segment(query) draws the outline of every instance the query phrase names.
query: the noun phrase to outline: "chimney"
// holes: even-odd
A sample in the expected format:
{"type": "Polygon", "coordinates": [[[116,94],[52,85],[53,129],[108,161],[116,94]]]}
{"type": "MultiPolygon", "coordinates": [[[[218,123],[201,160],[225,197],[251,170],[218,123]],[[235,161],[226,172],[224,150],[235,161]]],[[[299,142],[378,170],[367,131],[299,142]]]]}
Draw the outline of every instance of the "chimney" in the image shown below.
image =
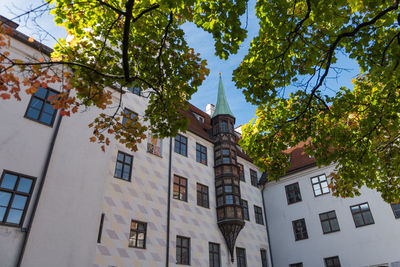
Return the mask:
{"type": "Polygon", "coordinates": [[[207,104],[206,107],[206,112],[211,118],[212,116],[213,115],[215,110],[215,106],[212,104],[207,104]]]}

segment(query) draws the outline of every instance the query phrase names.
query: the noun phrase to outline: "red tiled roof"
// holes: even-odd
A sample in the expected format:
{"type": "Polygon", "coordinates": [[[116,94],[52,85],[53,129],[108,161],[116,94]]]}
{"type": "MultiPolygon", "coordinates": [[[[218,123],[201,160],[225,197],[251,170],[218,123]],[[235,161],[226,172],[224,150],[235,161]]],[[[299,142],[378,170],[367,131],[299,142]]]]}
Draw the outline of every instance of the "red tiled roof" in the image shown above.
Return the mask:
{"type": "Polygon", "coordinates": [[[291,160],[290,162],[291,164],[287,171],[287,173],[294,171],[298,169],[301,169],[307,166],[316,164],[314,158],[310,158],[308,154],[304,151],[304,145],[307,143],[303,142],[300,142],[299,144],[294,147],[288,149],[283,152],[286,153],[290,153],[291,155],[291,160]]]}

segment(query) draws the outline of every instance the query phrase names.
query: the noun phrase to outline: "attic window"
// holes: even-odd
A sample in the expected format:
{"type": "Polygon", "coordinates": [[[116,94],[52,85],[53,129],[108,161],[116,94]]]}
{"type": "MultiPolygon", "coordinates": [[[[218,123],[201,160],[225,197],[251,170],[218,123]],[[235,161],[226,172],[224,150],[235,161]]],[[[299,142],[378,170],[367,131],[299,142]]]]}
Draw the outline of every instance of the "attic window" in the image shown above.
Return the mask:
{"type": "Polygon", "coordinates": [[[204,123],[204,117],[201,116],[196,113],[192,112],[192,113],[196,118],[196,119],[202,123],[204,123]]]}

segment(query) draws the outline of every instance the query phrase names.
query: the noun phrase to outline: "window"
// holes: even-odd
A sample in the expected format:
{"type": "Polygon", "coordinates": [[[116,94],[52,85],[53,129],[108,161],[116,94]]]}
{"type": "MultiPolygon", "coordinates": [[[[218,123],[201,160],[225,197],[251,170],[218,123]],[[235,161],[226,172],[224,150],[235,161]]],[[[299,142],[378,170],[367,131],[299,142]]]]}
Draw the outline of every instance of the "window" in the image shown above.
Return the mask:
{"type": "Polygon", "coordinates": [[[176,263],[179,264],[190,265],[190,238],[185,237],[181,236],[177,236],[176,245],[176,263]]]}
{"type": "Polygon", "coordinates": [[[335,257],[324,258],[325,266],[326,267],[340,267],[341,265],[340,266],[340,261],[338,256],[333,256],[335,257]]]}
{"type": "Polygon", "coordinates": [[[298,183],[293,183],[295,184],[292,184],[285,186],[285,188],[287,199],[288,204],[292,204],[298,202],[302,200],[300,192],[299,185],[298,183]]]}
{"type": "Polygon", "coordinates": [[[37,91],[32,96],[26,112],[25,117],[42,123],[52,127],[56,115],[56,111],[53,107],[49,98],[50,97],[58,94],[59,93],[50,89],[39,87],[37,91]]]}
{"type": "Polygon", "coordinates": [[[119,178],[124,180],[129,181],[131,180],[131,176],[132,162],[133,156],[127,154],[119,151],[117,156],[117,160],[116,165],[114,176],[115,178],[119,178]]]}
{"type": "Polygon", "coordinates": [[[298,220],[292,221],[293,230],[294,232],[296,242],[297,241],[305,239],[308,239],[308,236],[305,221],[304,219],[300,219],[298,220]]]}
{"type": "Polygon", "coordinates": [[[147,152],[157,156],[162,157],[162,139],[156,138],[151,134],[148,135],[147,146],[147,152]]]}
{"type": "Polygon", "coordinates": [[[8,171],[4,171],[0,180],[0,224],[12,225],[17,226],[21,226],[29,203],[30,198],[32,194],[35,181],[35,178],[12,172],[8,171]]]}
{"type": "Polygon", "coordinates": [[[374,224],[374,221],[368,203],[361,203],[363,204],[355,205],[350,207],[353,217],[356,227],[359,227],[367,225],[374,224]]]}
{"type": "Polygon", "coordinates": [[[139,248],[143,248],[143,250],[146,246],[146,237],[147,223],[133,220],[132,219],[131,223],[129,241],[129,247],[139,248]]]}
{"type": "Polygon", "coordinates": [[[213,243],[209,242],[209,266],[212,267],[219,267],[221,266],[220,253],[220,245],[216,243],[213,243]]]}
{"type": "Polygon", "coordinates": [[[243,210],[243,217],[244,219],[249,221],[249,215],[248,206],[248,202],[245,200],[241,199],[242,206],[243,210]]]}
{"type": "Polygon", "coordinates": [[[328,194],[330,191],[328,186],[328,182],[324,173],[323,175],[321,175],[314,177],[311,178],[312,188],[313,186],[314,196],[316,197],[324,194],[328,194]]]}
{"type": "Polygon", "coordinates": [[[199,122],[204,123],[204,117],[194,112],[192,112],[192,113],[199,122]]]}
{"type": "Polygon", "coordinates": [[[295,264],[290,264],[289,267],[303,267],[303,264],[301,263],[293,263],[295,264]]]}
{"type": "Polygon", "coordinates": [[[241,181],[245,182],[244,169],[243,165],[239,163],[237,163],[239,170],[239,177],[241,181]]]}
{"type": "Polygon", "coordinates": [[[209,208],[209,200],[208,187],[204,185],[197,183],[197,205],[200,206],[207,208],[209,208]]]}
{"type": "Polygon", "coordinates": [[[265,224],[263,222],[263,217],[262,208],[255,205],[254,204],[255,220],[257,224],[263,224],[261,225],[265,224]]]}
{"type": "Polygon", "coordinates": [[[400,218],[400,201],[397,203],[391,204],[392,209],[395,217],[396,219],[400,218]]]}
{"type": "Polygon", "coordinates": [[[254,186],[257,186],[258,184],[257,172],[254,170],[250,169],[251,184],[254,186]]]}
{"type": "Polygon", "coordinates": [[[237,267],[246,267],[247,265],[246,256],[246,252],[244,248],[242,248],[236,247],[237,263],[237,267]]]}
{"type": "Polygon", "coordinates": [[[207,148],[204,146],[197,143],[196,144],[196,161],[201,163],[205,165],[207,165],[207,148]]]}
{"type": "Polygon", "coordinates": [[[262,266],[263,267],[268,267],[267,260],[267,251],[264,249],[260,249],[261,260],[262,266]]]}
{"type": "Polygon", "coordinates": [[[103,213],[102,212],[101,216],[99,228],[97,243],[101,243],[102,232],[103,230],[103,226],[105,214],[103,213]]]}
{"type": "Polygon", "coordinates": [[[141,94],[141,90],[138,84],[134,84],[133,86],[128,88],[128,92],[129,91],[132,93],[140,96],[141,94]]]}
{"type": "Polygon", "coordinates": [[[175,141],[174,152],[175,152],[184,156],[187,156],[187,138],[179,134],[175,137],[175,141]]]}
{"type": "Polygon", "coordinates": [[[322,228],[324,234],[335,232],[340,230],[338,222],[335,211],[331,211],[319,214],[320,219],[322,228]]]}
{"type": "Polygon", "coordinates": [[[133,122],[138,115],[138,114],[128,109],[124,108],[123,112],[122,125],[126,125],[128,121],[129,120],[133,122]]]}
{"type": "Polygon", "coordinates": [[[187,179],[176,175],[174,176],[173,193],[173,198],[176,199],[184,201],[187,201],[187,179]]]}

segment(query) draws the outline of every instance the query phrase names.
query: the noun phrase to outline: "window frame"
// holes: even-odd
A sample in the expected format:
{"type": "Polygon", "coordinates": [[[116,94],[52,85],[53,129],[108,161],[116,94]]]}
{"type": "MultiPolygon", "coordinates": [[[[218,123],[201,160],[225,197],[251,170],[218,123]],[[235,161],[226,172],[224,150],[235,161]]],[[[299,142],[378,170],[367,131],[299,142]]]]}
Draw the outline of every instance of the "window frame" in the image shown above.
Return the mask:
{"type": "Polygon", "coordinates": [[[323,234],[327,234],[336,232],[340,231],[340,228],[337,217],[335,210],[332,210],[327,212],[321,213],[319,215],[320,220],[323,233],[323,234]],[[329,228],[330,230],[326,232],[325,231],[323,226],[323,222],[328,222],[329,224],[329,228]],[[334,221],[335,219],[338,226],[338,229],[334,230],[332,230],[332,222],[330,221],[334,221]],[[335,217],[333,218],[329,218],[329,214],[331,213],[333,212],[335,217]],[[327,217],[327,219],[323,219],[322,220],[321,215],[326,215],[327,217]]]}
{"type": "Polygon", "coordinates": [[[174,175],[173,184],[173,195],[172,193],[173,199],[174,199],[182,201],[188,202],[188,196],[187,198],[188,192],[188,179],[184,177],[178,175],[174,175]],[[181,194],[181,188],[183,187],[185,188],[185,192],[184,199],[182,199],[181,194]],[[177,197],[175,197],[175,185],[179,186],[178,187],[177,197]],[[175,182],[175,178],[177,178],[179,179],[179,183],[177,183],[175,182]],[[183,180],[185,180],[185,185],[182,185],[181,182],[183,180]]]}
{"type": "Polygon", "coordinates": [[[174,152],[183,156],[187,157],[188,147],[188,138],[178,133],[174,139],[174,152]],[[183,144],[185,147],[185,154],[182,154],[182,148],[183,144]],[[176,138],[179,137],[179,140],[176,138]],[[181,141],[184,140],[185,142],[181,141]]]}
{"type": "Polygon", "coordinates": [[[221,254],[220,245],[219,243],[209,242],[209,267],[221,267],[221,254]],[[216,259],[218,263],[216,264],[214,264],[215,262],[216,259]],[[217,250],[213,249],[216,248],[217,248],[217,250]]]}
{"type": "Polygon", "coordinates": [[[196,183],[197,202],[197,205],[205,208],[209,208],[209,190],[208,186],[198,183],[196,183]],[[206,203],[202,203],[205,202],[205,201],[203,198],[203,196],[207,196],[206,197],[206,203]],[[200,195],[200,199],[199,197],[200,195]],[[207,191],[204,191],[205,190],[207,191]]]}
{"type": "Polygon", "coordinates": [[[4,169],[0,178],[0,192],[5,192],[11,194],[8,204],[5,206],[5,211],[2,220],[0,221],[0,225],[3,225],[13,227],[22,227],[24,222],[25,217],[29,208],[30,199],[31,199],[36,181],[37,178],[35,177],[12,171],[4,169]],[[19,195],[22,196],[27,197],[20,219],[19,224],[7,222],[6,220],[12,207],[15,195],[19,195]],[[14,185],[14,188],[12,189],[1,187],[3,181],[6,174],[11,174],[9,175],[17,176],[17,179],[14,185]],[[21,178],[30,179],[32,182],[30,186],[30,189],[28,193],[22,191],[18,191],[18,186],[20,182],[21,178]]]}
{"type": "Polygon", "coordinates": [[[239,163],[237,163],[238,167],[239,180],[245,182],[246,182],[245,179],[244,167],[243,164],[239,163]]]}
{"type": "Polygon", "coordinates": [[[131,155],[127,153],[120,151],[118,151],[116,160],[114,174],[114,178],[120,179],[129,182],[131,182],[132,173],[133,163],[133,155],[131,155]],[[129,179],[124,179],[123,176],[124,171],[125,167],[125,165],[130,165],[129,175],[129,179]],[[116,176],[117,164],[118,162],[122,164],[121,175],[121,177],[116,176]],[[131,157],[130,164],[129,164],[125,162],[125,157],[127,156],[131,157]],[[118,155],[121,153],[123,155],[123,159],[121,162],[118,158],[118,155]]]}
{"type": "Polygon", "coordinates": [[[255,222],[258,224],[263,225],[264,225],[263,216],[263,211],[261,207],[254,205],[255,222]]]}
{"type": "Polygon", "coordinates": [[[236,248],[236,253],[237,263],[237,267],[247,267],[246,250],[245,248],[237,247],[236,248]],[[243,259],[244,263],[243,261],[243,265],[241,261],[239,260],[243,259]],[[243,255],[242,253],[243,251],[243,255]]]}
{"type": "Polygon", "coordinates": [[[298,263],[289,264],[289,267],[303,267],[303,263],[302,262],[298,262],[298,263]]]}
{"type": "Polygon", "coordinates": [[[176,238],[176,264],[186,265],[190,265],[191,261],[191,247],[190,238],[188,237],[177,235],[176,238]],[[187,263],[183,263],[182,261],[183,257],[182,256],[182,252],[183,249],[187,249],[187,263]],[[188,242],[188,247],[183,247],[182,242],[183,240],[187,240],[188,242]],[[180,256],[181,255],[180,259],[178,261],[178,249],[181,250],[180,256]],[[180,239],[180,245],[178,245],[178,239],[180,239]]]}
{"type": "Polygon", "coordinates": [[[261,261],[262,267],[268,267],[267,250],[263,248],[261,248],[260,251],[261,261]]]}
{"type": "Polygon", "coordinates": [[[163,139],[153,137],[153,134],[149,133],[147,139],[147,152],[151,154],[162,158],[162,153],[163,139]],[[153,140],[156,140],[156,144],[154,144],[153,140]]]}
{"type": "Polygon", "coordinates": [[[365,226],[375,224],[371,210],[368,202],[363,202],[365,203],[362,203],[350,206],[350,209],[356,228],[365,226]],[[367,224],[365,224],[364,214],[362,214],[367,212],[369,212],[371,216],[372,222],[367,224]],[[364,224],[360,225],[357,225],[354,214],[361,214],[361,218],[362,218],[364,224]],[[368,210],[364,211],[361,211],[361,205],[363,205],[366,204],[368,205],[368,210]],[[352,208],[357,207],[357,205],[360,211],[358,212],[353,212],[352,208]]]}
{"type": "Polygon", "coordinates": [[[46,94],[45,98],[37,97],[39,96],[35,95],[39,90],[39,88],[38,87],[38,91],[34,93],[31,97],[24,115],[24,118],[31,120],[50,127],[52,128],[54,124],[55,119],[57,115],[57,109],[54,109],[54,108],[51,104],[51,101],[47,98],[50,96],[48,96],[50,91],[54,93],[57,95],[61,93],[49,87],[46,88],[40,87],[41,88],[45,90],[46,90],[46,94]],[[39,112],[39,114],[38,119],[33,118],[28,116],[28,112],[34,98],[36,98],[43,102],[43,104],[39,112]],[[51,105],[52,107],[54,110],[50,124],[40,121],[40,119],[44,109],[46,103],[51,105]]]}
{"type": "Polygon", "coordinates": [[[285,186],[285,191],[288,205],[294,204],[302,201],[302,198],[299,184],[298,182],[294,182],[296,183],[289,184],[285,186]],[[299,198],[301,199],[297,200],[296,200],[292,202],[290,202],[289,195],[289,193],[294,192],[296,193],[296,188],[292,190],[289,191],[289,187],[292,186],[296,185],[297,183],[297,187],[299,198]]]}
{"type": "Polygon", "coordinates": [[[324,195],[329,194],[330,192],[328,180],[325,174],[321,174],[321,175],[314,176],[310,178],[311,183],[314,195],[314,197],[318,197],[324,195]],[[318,185],[319,189],[321,193],[320,194],[316,194],[316,191],[314,187],[314,186],[318,185]],[[323,188],[328,188],[328,192],[323,193],[323,188]],[[313,179],[314,179],[317,178],[319,182],[313,183],[313,179]],[[321,181],[320,178],[322,176],[326,177],[325,178],[325,180],[321,181]],[[326,183],[327,185],[326,187],[322,187],[322,183],[326,183]]]}
{"type": "Polygon", "coordinates": [[[129,127],[125,127],[125,125],[128,119],[132,121],[136,118],[138,117],[138,113],[135,112],[127,108],[124,108],[122,112],[123,113],[122,118],[122,119],[121,123],[124,128],[128,128],[129,127]],[[129,119],[128,117],[129,114],[129,119]]]}
{"type": "Polygon", "coordinates": [[[330,257],[324,258],[324,266],[327,267],[341,267],[340,259],[339,256],[334,256],[330,257]],[[338,264],[333,263],[333,265],[328,265],[327,261],[331,261],[329,260],[334,260],[332,261],[337,260],[338,262],[338,264]]]}
{"type": "Polygon", "coordinates": [[[208,165],[207,152],[207,147],[196,142],[196,162],[198,162],[207,166],[208,165]],[[206,162],[202,162],[202,158],[204,155],[205,161],[206,162]],[[204,151],[201,150],[204,149],[204,151]]]}
{"type": "Polygon", "coordinates": [[[258,186],[258,175],[257,171],[254,171],[256,170],[250,168],[250,172],[251,184],[252,185],[256,187],[258,186]]]}
{"type": "Polygon", "coordinates": [[[134,248],[145,249],[146,249],[146,245],[147,229],[147,222],[144,222],[136,220],[131,219],[130,230],[130,232],[128,240],[128,247],[134,248]],[[143,243],[143,247],[138,246],[138,242],[139,238],[138,237],[140,233],[143,233],[144,235],[143,243]],[[136,224],[144,226],[144,230],[139,230],[137,226],[137,229],[132,229],[132,223],[136,223],[136,224]],[[132,237],[132,233],[134,232],[135,234],[136,232],[135,245],[131,245],[131,243],[130,241],[132,237]]]}
{"type": "Polygon", "coordinates": [[[299,241],[304,240],[309,238],[307,229],[306,225],[305,220],[303,217],[302,219],[300,219],[292,221],[292,225],[293,231],[295,237],[295,241],[299,241]],[[297,229],[301,229],[304,228],[300,234],[301,235],[297,235],[296,232],[297,229]],[[303,224],[300,227],[295,225],[297,222],[301,222],[303,224]]]}
{"type": "Polygon", "coordinates": [[[243,219],[249,221],[250,221],[249,212],[248,205],[248,201],[243,199],[241,199],[242,209],[243,219]],[[246,203],[246,206],[243,205],[243,203],[246,203]],[[247,216],[247,220],[245,217],[247,216]],[[246,216],[245,215],[246,213],[246,216]]]}
{"type": "Polygon", "coordinates": [[[394,203],[390,204],[394,215],[395,219],[400,219],[400,200],[398,203],[394,203]]]}

